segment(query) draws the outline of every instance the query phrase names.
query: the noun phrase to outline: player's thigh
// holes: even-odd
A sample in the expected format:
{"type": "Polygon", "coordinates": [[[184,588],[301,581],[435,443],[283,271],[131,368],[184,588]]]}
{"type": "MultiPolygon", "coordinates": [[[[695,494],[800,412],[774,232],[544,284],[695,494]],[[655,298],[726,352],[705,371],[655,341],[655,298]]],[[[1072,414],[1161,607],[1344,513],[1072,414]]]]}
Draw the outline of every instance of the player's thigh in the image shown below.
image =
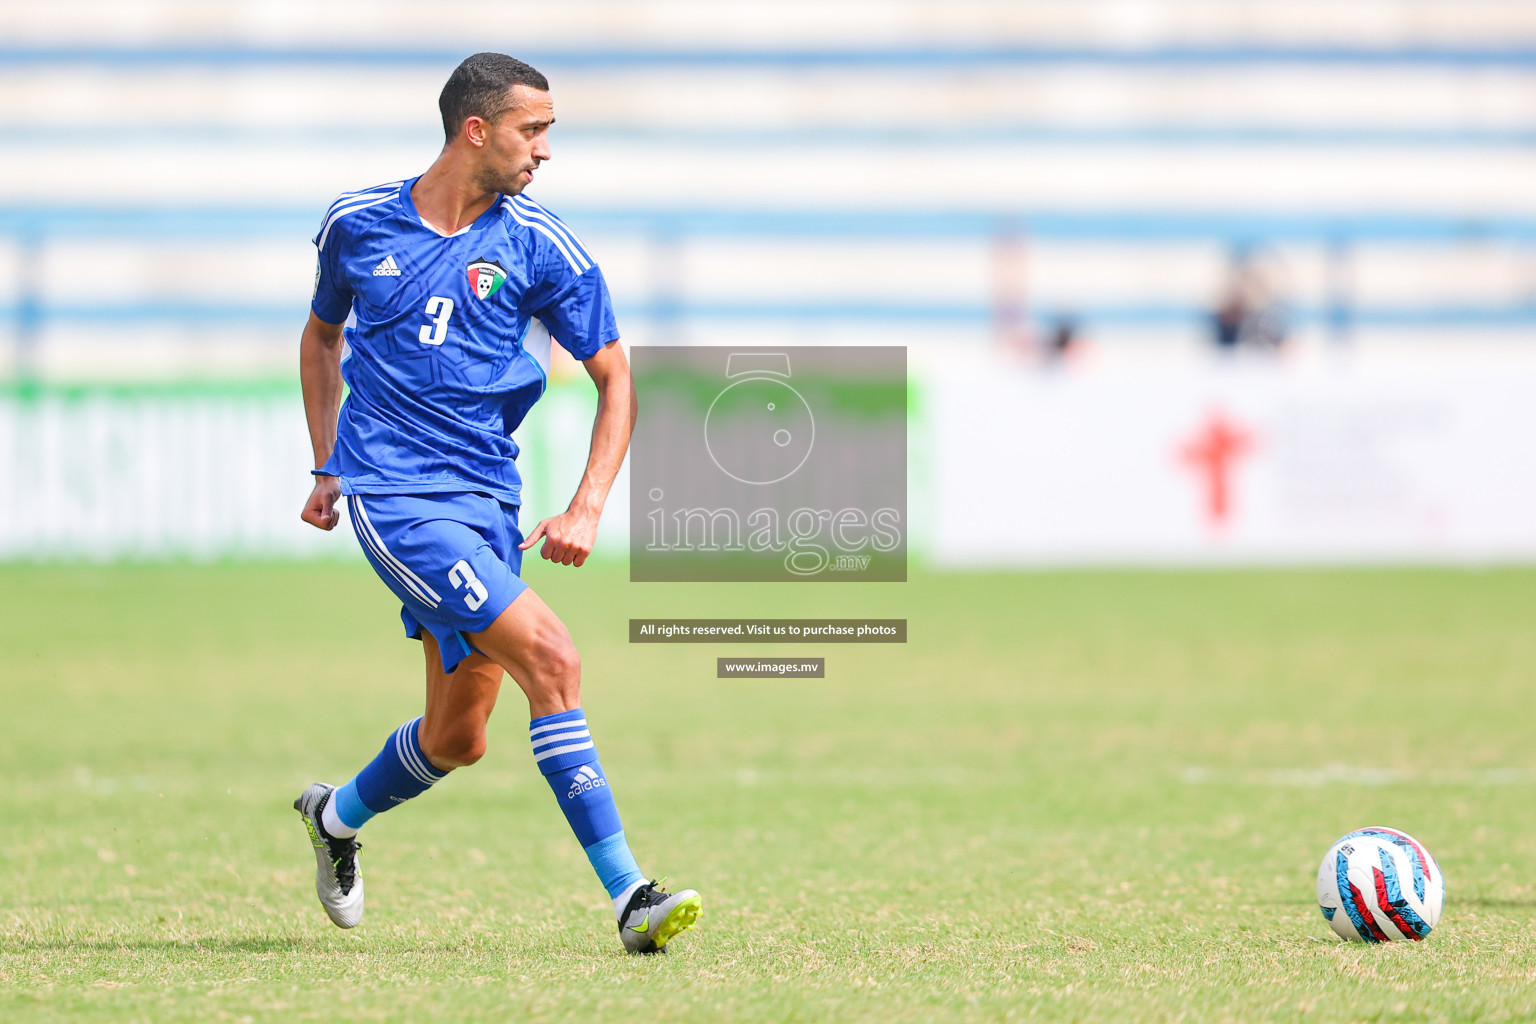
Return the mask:
{"type": "Polygon", "coordinates": [[[532,710],[536,716],[570,709],[579,706],[580,664],[576,649],[566,625],[532,589],[526,589],[486,629],[468,636],[475,647],[505,667],[529,697],[532,710]]]}

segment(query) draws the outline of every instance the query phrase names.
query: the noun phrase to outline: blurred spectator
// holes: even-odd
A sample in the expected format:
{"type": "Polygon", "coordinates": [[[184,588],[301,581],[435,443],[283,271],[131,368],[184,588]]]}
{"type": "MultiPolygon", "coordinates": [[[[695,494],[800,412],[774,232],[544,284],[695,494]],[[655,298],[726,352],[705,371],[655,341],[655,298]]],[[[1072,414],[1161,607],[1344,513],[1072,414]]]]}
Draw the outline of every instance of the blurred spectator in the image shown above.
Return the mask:
{"type": "Polygon", "coordinates": [[[1043,364],[1049,366],[1066,362],[1081,354],[1083,344],[1077,319],[1070,315],[1062,315],[1055,318],[1048,333],[1041,339],[1040,354],[1043,364]]]}
{"type": "Polygon", "coordinates": [[[1219,351],[1234,351],[1239,348],[1274,351],[1284,343],[1288,332],[1288,320],[1278,287],[1278,269],[1245,248],[1236,248],[1230,258],[1228,279],[1225,291],[1212,317],[1213,337],[1219,351]]]}

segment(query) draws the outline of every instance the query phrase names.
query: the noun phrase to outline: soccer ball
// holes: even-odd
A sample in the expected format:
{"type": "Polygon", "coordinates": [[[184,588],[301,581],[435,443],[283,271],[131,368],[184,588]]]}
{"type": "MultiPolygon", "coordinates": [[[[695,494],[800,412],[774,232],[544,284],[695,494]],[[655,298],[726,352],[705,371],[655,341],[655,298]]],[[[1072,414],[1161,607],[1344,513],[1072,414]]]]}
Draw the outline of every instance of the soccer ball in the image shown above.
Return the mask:
{"type": "Polygon", "coordinates": [[[1335,842],[1323,858],[1317,877],[1317,897],[1323,915],[1336,933],[1346,940],[1373,942],[1423,940],[1435,926],[1443,909],[1444,881],[1438,864],[1422,845],[1406,833],[1386,827],[1368,827],[1351,832],[1335,842]]]}

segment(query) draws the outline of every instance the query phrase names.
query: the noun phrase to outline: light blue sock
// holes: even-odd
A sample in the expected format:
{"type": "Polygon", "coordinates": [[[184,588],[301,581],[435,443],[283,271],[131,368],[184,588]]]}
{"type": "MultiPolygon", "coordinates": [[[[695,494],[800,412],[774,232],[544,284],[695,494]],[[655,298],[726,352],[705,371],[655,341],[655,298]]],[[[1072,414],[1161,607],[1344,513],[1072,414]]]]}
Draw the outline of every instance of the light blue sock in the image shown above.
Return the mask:
{"type": "Polygon", "coordinates": [[[626,841],[617,809],[583,713],[579,708],[533,719],[530,724],[530,738],[536,762],[552,789],[572,829],[609,896],[614,899],[645,879],[626,841]]]}

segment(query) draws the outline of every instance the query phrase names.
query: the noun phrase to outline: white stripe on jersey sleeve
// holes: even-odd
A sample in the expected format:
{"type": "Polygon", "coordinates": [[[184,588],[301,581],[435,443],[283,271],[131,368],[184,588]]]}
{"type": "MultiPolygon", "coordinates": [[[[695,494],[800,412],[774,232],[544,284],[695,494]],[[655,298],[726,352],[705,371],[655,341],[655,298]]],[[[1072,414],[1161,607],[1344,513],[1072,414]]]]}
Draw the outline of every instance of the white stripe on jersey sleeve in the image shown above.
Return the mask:
{"type": "Polygon", "coordinates": [[[517,222],[525,226],[538,231],[547,237],[557,248],[567,260],[578,275],[583,273],[591,267],[581,256],[574,254],[561,237],[547,225],[524,215],[510,200],[504,200],[502,206],[509,211],[517,222]]]}
{"type": "Polygon", "coordinates": [[[381,193],[392,190],[397,190],[405,181],[400,181],[373,186],[362,189],[343,192],[335,199],[328,209],[328,214],[345,203],[369,193],[381,193]]]}
{"type": "Polygon", "coordinates": [[[369,201],[359,201],[351,205],[342,207],[331,214],[325,222],[316,244],[318,250],[323,251],[330,230],[339,219],[351,213],[387,202],[396,196],[396,192],[390,191],[377,198],[378,193],[371,193],[360,198],[369,201]]]}
{"type": "Polygon", "coordinates": [[[524,196],[520,195],[513,198],[514,203],[518,205],[524,213],[546,223],[562,235],[573,248],[580,255],[590,264],[595,262],[572,230],[559,218],[536,202],[524,196]]]}

